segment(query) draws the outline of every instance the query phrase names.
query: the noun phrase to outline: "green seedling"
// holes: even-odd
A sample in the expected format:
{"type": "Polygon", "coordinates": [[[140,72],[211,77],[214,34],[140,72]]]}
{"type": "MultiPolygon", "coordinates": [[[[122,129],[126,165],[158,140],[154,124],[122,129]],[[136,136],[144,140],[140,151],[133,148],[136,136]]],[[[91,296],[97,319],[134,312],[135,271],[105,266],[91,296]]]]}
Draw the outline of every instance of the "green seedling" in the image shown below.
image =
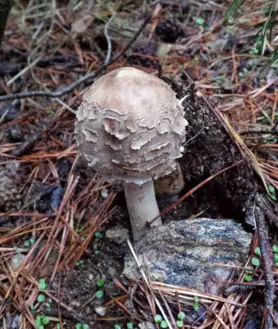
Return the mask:
{"type": "Polygon", "coordinates": [[[178,320],[176,321],[176,325],[178,328],[182,328],[183,326],[183,321],[178,320]]]}
{"type": "Polygon", "coordinates": [[[251,282],[253,279],[253,275],[254,271],[252,267],[248,266],[245,269],[244,280],[247,282],[251,282]]]}
{"type": "Polygon", "coordinates": [[[121,326],[116,324],[115,326],[114,324],[114,329],[121,329],[121,326]]]}
{"type": "Polygon", "coordinates": [[[195,17],[195,22],[202,28],[204,28],[205,20],[205,19],[201,17],[197,17],[196,19],[195,17]]]}
{"type": "Polygon", "coordinates": [[[261,251],[259,247],[256,247],[254,251],[254,254],[258,256],[261,256],[261,251]]]}
{"type": "Polygon", "coordinates": [[[81,323],[77,323],[75,326],[76,329],[88,329],[89,328],[88,324],[84,323],[83,324],[81,323]]]}
{"type": "Polygon", "coordinates": [[[99,252],[97,244],[94,244],[93,247],[95,255],[96,255],[100,254],[100,250],[99,252]]]}
{"type": "Polygon", "coordinates": [[[40,304],[41,303],[45,301],[45,295],[43,294],[39,294],[37,298],[37,300],[40,304]]]}
{"type": "Polygon", "coordinates": [[[102,279],[98,279],[96,285],[97,283],[97,285],[100,289],[96,291],[96,298],[102,298],[104,295],[104,280],[102,279]]]}
{"type": "Polygon", "coordinates": [[[82,265],[84,261],[82,260],[77,261],[76,264],[75,262],[76,266],[78,266],[82,265]]]}
{"type": "Polygon", "coordinates": [[[163,319],[160,323],[160,327],[163,329],[169,328],[168,327],[168,325],[166,321],[164,320],[163,319]]]}
{"type": "Polygon", "coordinates": [[[199,308],[199,300],[198,296],[194,296],[194,303],[193,308],[196,312],[199,308]]]}
{"type": "Polygon", "coordinates": [[[46,290],[48,286],[45,279],[43,278],[42,277],[39,281],[39,290],[41,291],[46,290]]]}
{"type": "Polygon", "coordinates": [[[163,319],[161,315],[160,314],[156,314],[154,318],[155,323],[159,324],[159,322],[160,324],[163,319]]]}
{"type": "Polygon", "coordinates": [[[97,279],[97,286],[101,288],[104,288],[104,280],[103,279],[99,279],[98,281],[97,279]]]}
{"type": "Polygon", "coordinates": [[[244,275],[244,280],[247,282],[252,282],[253,281],[253,277],[247,274],[244,275]]]}
{"type": "Polygon", "coordinates": [[[100,238],[100,239],[104,237],[103,233],[97,231],[97,232],[94,233],[94,234],[96,238],[100,238]]]}
{"type": "Polygon", "coordinates": [[[247,68],[243,68],[242,72],[239,72],[238,74],[240,78],[241,76],[241,78],[247,75],[248,71],[248,69],[247,68]]]}
{"type": "Polygon", "coordinates": [[[273,245],[272,247],[274,260],[275,262],[276,267],[278,267],[278,247],[277,245],[273,245]]]}
{"type": "Polygon", "coordinates": [[[275,201],[277,200],[275,188],[271,185],[268,185],[268,196],[271,200],[275,201]]]}
{"type": "Polygon", "coordinates": [[[132,322],[128,322],[127,325],[127,329],[133,329],[133,323],[132,322]]]}
{"type": "Polygon", "coordinates": [[[260,260],[256,257],[252,257],[252,261],[251,259],[252,265],[253,265],[257,267],[258,266],[260,266],[260,260]]]}
{"type": "Polygon", "coordinates": [[[95,294],[96,298],[101,299],[99,298],[103,298],[104,294],[103,290],[98,290],[98,292],[97,290],[95,294]]]}
{"type": "Polygon", "coordinates": [[[21,253],[19,249],[20,248],[18,248],[15,246],[13,246],[14,251],[15,249],[16,254],[21,255],[21,253]]]}
{"type": "Polygon", "coordinates": [[[35,323],[38,329],[44,329],[44,326],[49,324],[50,321],[48,317],[44,315],[38,315],[35,320],[35,323]]]}
{"type": "Polygon", "coordinates": [[[25,247],[29,247],[35,243],[35,239],[31,238],[29,239],[24,241],[24,245],[25,247]]]}
{"type": "Polygon", "coordinates": [[[184,320],[185,316],[185,313],[183,312],[179,312],[177,316],[178,320],[184,320]]]}

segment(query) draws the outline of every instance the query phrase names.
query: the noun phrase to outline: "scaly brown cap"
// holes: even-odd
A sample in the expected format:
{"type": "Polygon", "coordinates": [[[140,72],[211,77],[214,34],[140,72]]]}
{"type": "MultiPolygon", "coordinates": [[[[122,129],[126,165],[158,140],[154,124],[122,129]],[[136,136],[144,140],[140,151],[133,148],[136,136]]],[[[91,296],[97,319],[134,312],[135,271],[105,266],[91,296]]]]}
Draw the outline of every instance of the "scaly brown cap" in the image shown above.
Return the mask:
{"type": "Polygon", "coordinates": [[[188,123],[183,116],[182,106],[170,86],[160,79],[137,69],[129,67],[125,67],[113,71],[99,78],[85,94],[82,103],[77,111],[76,134],[77,145],[81,154],[86,160],[89,166],[100,172],[108,181],[119,180],[141,184],[155,176],[160,177],[170,174],[176,165],[174,160],[182,156],[180,149],[185,140],[185,128],[188,123]]]}

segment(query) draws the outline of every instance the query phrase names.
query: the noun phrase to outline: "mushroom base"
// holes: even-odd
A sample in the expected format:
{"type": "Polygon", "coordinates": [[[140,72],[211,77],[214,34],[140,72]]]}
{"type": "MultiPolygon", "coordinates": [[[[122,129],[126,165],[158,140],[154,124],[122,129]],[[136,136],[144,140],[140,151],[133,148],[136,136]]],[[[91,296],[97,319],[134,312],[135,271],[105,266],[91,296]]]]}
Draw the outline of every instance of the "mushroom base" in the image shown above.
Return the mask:
{"type": "MultiPolygon", "coordinates": [[[[141,185],[133,183],[124,183],[124,187],[127,206],[132,227],[133,236],[134,240],[138,240],[147,229],[148,227],[148,222],[154,218],[159,215],[159,209],[157,204],[153,182],[154,181],[150,180],[141,185]]],[[[157,226],[162,224],[161,218],[159,216],[155,221],[151,223],[151,226],[157,226]]]]}

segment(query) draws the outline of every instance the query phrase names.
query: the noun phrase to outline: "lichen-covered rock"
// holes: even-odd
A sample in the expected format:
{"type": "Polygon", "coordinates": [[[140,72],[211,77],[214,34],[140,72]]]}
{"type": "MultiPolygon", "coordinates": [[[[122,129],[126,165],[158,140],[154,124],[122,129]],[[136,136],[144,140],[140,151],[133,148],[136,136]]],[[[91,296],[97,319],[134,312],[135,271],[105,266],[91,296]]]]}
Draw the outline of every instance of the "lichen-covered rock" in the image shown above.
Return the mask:
{"type": "MultiPolygon", "coordinates": [[[[240,224],[230,219],[216,219],[203,218],[194,220],[183,220],[152,228],[140,241],[134,245],[135,250],[141,264],[147,266],[151,279],[165,283],[197,289],[208,293],[217,294],[229,278],[233,271],[233,266],[243,266],[248,257],[251,240],[251,234],[245,232],[240,224]],[[228,267],[220,266],[220,264],[230,265],[228,267]]],[[[127,255],[125,263],[125,268],[123,274],[131,278],[137,279],[140,273],[134,260],[131,255],[127,255]]]]}
{"type": "Polygon", "coordinates": [[[17,161],[15,161],[10,163],[5,166],[0,166],[0,212],[10,211],[19,209],[21,205],[21,201],[22,195],[19,186],[21,181],[20,168],[20,163],[17,161]]]}

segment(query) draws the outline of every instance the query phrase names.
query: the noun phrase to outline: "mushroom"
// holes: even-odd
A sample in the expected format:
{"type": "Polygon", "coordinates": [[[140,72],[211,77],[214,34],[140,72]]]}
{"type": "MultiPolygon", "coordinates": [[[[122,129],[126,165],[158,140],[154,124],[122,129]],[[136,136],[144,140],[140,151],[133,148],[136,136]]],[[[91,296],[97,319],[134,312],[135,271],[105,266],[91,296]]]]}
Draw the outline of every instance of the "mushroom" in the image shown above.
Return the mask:
{"type": "Polygon", "coordinates": [[[84,95],[83,100],[77,112],[77,119],[75,129],[77,145],[81,156],[90,167],[102,174],[103,178],[109,182],[121,181],[124,186],[126,202],[131,222],[134,240],[139,239],[146,229],[150,220],[158,217],[150,226],[154,226],[162,224],[155,195],[153,179],[166,176],[176,169],[176,159],[182,156],[181,152],[185,137],[185,128],[188,123],[183,116],[183,109],[173,90],[165,82],[158,78],[135,68],[123,67],[104,75],[95,82],[84,95]]]}

